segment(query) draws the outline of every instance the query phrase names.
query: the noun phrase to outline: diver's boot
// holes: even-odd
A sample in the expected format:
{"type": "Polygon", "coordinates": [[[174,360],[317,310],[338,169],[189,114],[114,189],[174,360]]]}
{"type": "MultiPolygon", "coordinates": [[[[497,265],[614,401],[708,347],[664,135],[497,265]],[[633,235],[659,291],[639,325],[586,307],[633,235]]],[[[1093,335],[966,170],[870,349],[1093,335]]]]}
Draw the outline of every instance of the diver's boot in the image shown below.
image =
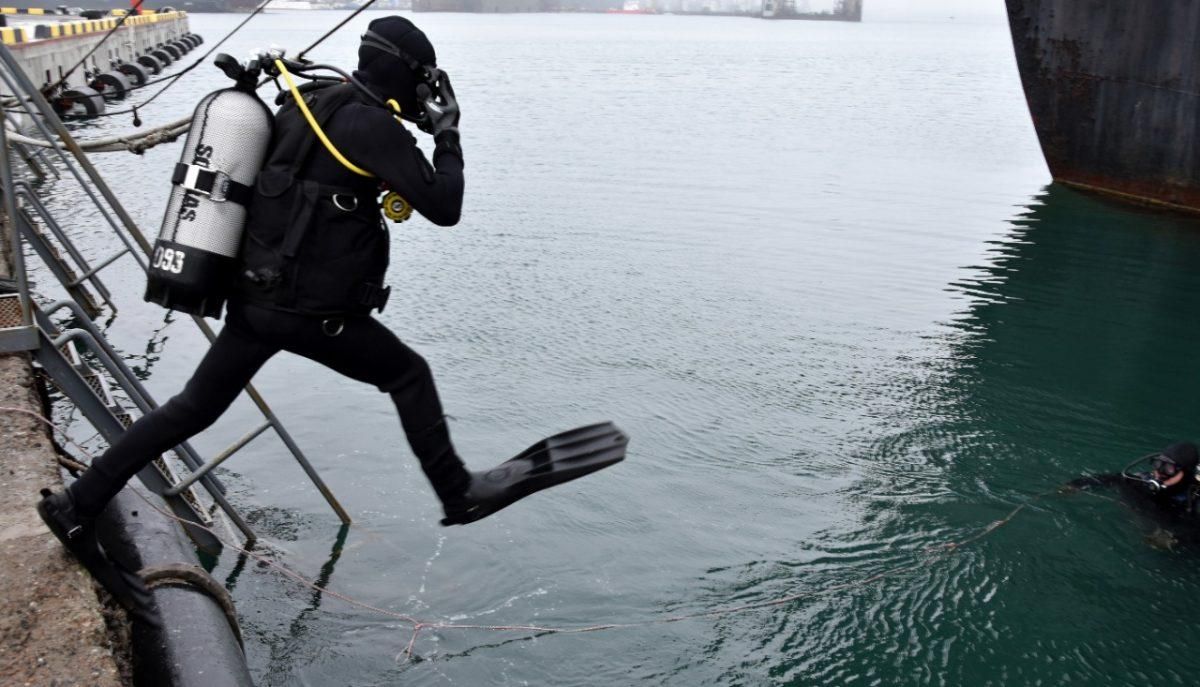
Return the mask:
{"type": "Polygon", "coordinates": [[[95,533],[95,519],[78,516],[72,499],[67,491],[55,493],[48,489],[42,489],[40,493],[42,498],[37,505],[38,514],[53,534],[57,537],[67,550],[76,555],[87,555],[90,550],[98,548],[95,533]]]}
{"type": "Polygon", "coordinates": [[[488,516],[538,491],[573,480],[624,460],[628,437],[614,425],[606,422],[563,432],[536,443],[517,456],[486,472],[468,472],[469,482],[464,490],[448,499],[442,498],[446,517],[440,522],[444,526],[471,523],[488,516]]]}
{"type": "Polygon", "coordinates": [[[425,430],[407,435],[410,446],[417,457],[423,471],[439,499],[443,504],[445,511],[450,509],[449,504],[460,501],[471,482],[471,476],[456,453],[451,442],[445,418],[425,430]]]}
{"type": "Polygon", "coordinates": [[[468,471],[469,481],[468,486],[462,491],[442,499],[444,518],[439,522],[443,526],[471,523],[481,519],[499,510],[509,503],[503,503],[508,489],[503,482],[488,479],[492,472],[478,472],[468,471]]]}
{"type": "Polygon", "coordinates": [[[42,498],[37,505],[37,512],[50,530],[63,545],[88,571],[129,613],[131,617],[154,627],[161,627],[158,611],[150,592],[138,574],[108,557],[100,547],[96,535],[95,519],[79,515],[69,491],[55,493],[48,489],[41,489],[42,498]]]}

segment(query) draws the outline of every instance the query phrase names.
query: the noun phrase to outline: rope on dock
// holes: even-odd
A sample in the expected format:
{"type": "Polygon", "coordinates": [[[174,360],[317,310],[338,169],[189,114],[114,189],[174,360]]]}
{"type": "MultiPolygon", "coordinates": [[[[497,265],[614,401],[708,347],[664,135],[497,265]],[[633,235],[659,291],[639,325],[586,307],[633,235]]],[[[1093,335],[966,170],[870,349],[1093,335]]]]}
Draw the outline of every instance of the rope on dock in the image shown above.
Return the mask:
{"type": "MultiPolygon", "coordinates": [[[[897,566],[860,579],[762,601],[704,611],[629,622],[571,626],[509,625],[489,625],[424,621],[409,615],[375,606],[329,589],[313,582],[279,562],[221,539],[220,534],[201,524],[187,520],[159,507],[138,490],[133,490],[148,506],[162,515],[181,524],[210,532],[228,548],[275,570],[284,576],[316,592],[339,600],[347,604],[408,624],[412,630],[406,646],[396,655],[396,660],[412,660],[415,655],[415,645],[423,630],[451,630],[524,633],[530,638],[554,634],[579,634],[671,624],[691,620],[729,616],[767,608],[783,606],[803,599],[839,593],[869,586],[880,581],[927,568],[933,562],[946,559],[967,545],[977,542],[1010,522],[1022,511],[1041,498],[1062,491],[1057,488],[1031,497],[1027,502],[1017,506],[1004,517],[991,523],[976,533],[963,539],[927,547],[922,551],[926,557],[911,564],[897,566]]],[[[64,429],[45,417],[25,409],[0,406],[0,412],[20,413],[37,419],[58,433],[89,459],[94,459],[87,450],[71,439],[64,429]]]]}
{"type": "MultiPolygon", "coordinates": [[[[127,151],[139,155],[157,145],[174,141],[189,130],[192,116],[132,134],[126,134],[78,142],[81,148],[88,152],[120,152],[127,151]]],[[[58,144],[46,140],[29,137],[10,130],[6,133],[10,141],[45,148],[55,148],[58,144]]]]}

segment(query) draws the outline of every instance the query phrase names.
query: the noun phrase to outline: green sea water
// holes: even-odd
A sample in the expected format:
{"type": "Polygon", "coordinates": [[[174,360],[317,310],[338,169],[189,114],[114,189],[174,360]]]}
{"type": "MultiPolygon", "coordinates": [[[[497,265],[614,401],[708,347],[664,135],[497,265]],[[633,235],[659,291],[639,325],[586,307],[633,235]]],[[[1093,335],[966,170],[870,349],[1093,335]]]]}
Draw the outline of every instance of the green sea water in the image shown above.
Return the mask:
{"type": "MultiPolygon", "coordinates": [[[[609,418],[632,435],[627,462],[465,528],[445,529],[385,396],[291,356],[275,358],[255,380],[355,520],[347,533],[276,439],[261,437],[220,473],[278,560],[362,602],[434,623],[575,627],[611,623],[637,626],[576,635],[426,629],[405,658],[412,629],[402,621],[320,595],[228,551],[213,571],[234,592],[255,680],[262,685],[1061,685],[1190,684],[1199,665],[1189,652],[1200,605],[1199,550],[1148,543],[1159,523],[1109,493],[1057,495],[1055,487],[1084,473],[1108,472],[1173,440],[1196,437],[1200,280],[1200,223],[1122,206],[1051,185],[1025,105],[1004,23],[805,23],[715,17],[413,14],[431,36],[462,100],[467,192],[462,224],[446,231],[418,219],[393,229],[392,302],[379,318],[427,358],[435,371],[461,454],[476,469],[503,459],[550,432],[609,418]],[[782,600],[778,605],[664,624],[661,619],[782,600]]],[[[108,332],[162,400],[181,389],[204,348],[191,324],[140,301],[142,280],[130,261],[109,279],[122,308],[108,332]]],[[[138,156],[108,155],[97,162],[145,231],[157,231],[179,144],[138,156]]],[[[266,14],[227,44],[235,56],[268,44],[302,47],[344,13],[266,14]]],[[[224,84],[217,70],[201,66],[141,116],[151,124],[188,115],[200,95],[224,84]]],[[[48,186],[57,210],[72,214],[88,255],[108,255],[112,241],[65,184],[48,186]]],[[[257,422],[245,398],[195,444],[211,455],[257,422]]],[[[314,55],[348,66],[368,12],[314,55]]],[[[242,16],[192,15],[207,48],[242,16]]],[[[81,126],[83,137],[125,130],[130,122],[121,117],[81,126]]]]}

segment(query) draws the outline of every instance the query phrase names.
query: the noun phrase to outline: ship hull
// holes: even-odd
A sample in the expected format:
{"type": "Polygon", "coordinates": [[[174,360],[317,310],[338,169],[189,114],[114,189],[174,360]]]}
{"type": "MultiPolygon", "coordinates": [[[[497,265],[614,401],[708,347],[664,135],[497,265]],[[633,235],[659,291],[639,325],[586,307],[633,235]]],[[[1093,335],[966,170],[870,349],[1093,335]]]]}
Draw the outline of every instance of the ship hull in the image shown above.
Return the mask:
{"type": "Polygon", "coordinates": [[[1200,26],[1200,4],[1191,0],[1120,1],[1108,0],[1006,0],[1016,58],[1037,135],[1052,175],[1060,182],[1133,200],[1200,212],[1200,45],[1195,27],[1200,26]]]}

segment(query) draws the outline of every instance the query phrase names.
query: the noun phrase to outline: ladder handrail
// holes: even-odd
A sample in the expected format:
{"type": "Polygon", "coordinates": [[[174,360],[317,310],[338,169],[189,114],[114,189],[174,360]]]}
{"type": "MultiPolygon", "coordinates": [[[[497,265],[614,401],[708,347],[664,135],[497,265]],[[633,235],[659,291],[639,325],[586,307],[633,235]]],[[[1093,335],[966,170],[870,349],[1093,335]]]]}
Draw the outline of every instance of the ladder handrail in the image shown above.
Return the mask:
{"type": "MultiPolygon", "coordinates": [[[[45,121],[52,121],[62,129],[60,133],[73,143],[73,139],[40,93],[33,87],[28,78],[16,63],[7,47],[0,43],[0,59],[9,69],[0,69],[0,78],[7,87],[15,91],[19,90],[16,81],[20,81],[25,85],[33,89],[35,96],[18,99],[26,113],[41,133],[52,144],[52,148],[109,225],[113,228],[119,239],[129,247],[136,260],[147,270],[143,257],[133,250],[128,238],[122,233],[109,212],[97,197],[95,193],[72,163],[55,137],[46,126],[45,121]],[[41,112],[41,116],[30,106],[32,101],[41,112]]],[[[83,152],[80,148],[76,156],[86,158],[83,152]]],[[[89,161],[84,167],[95,172],[89,161]]]]}
{"type": "MultiPolygon", "coordinates": [[[[159,406],[133,371],[128,367],[123,358],[111,345],[103,335],[99,328],[78,303],[71,299],[63,299],[39,308],[39,312],[47,317],[62,309],[69,309],[76,321],[91,333],[96,344],[102,347],[124,377],[129,380],[129,387],[124,389],[143,414],[155,409],[159,406]]],[[[198,469],[204,462],[186,440],[176,449],[184,463],[192,470],[198,469]]],[[[222,494],[226,493],[226,488],[214,476],[206,485],[210,491],[215,490],[222,494]]]]}
{"type": "MultiPolygon", "coordinates": [[[[20,327],[26,330],[32,326],[32,311],[23,251],[21,247],[20,234],[14,221],[9,221],[8,228],[7,244],[10,248],[9,260],[13,268],[13,276],[17,286],[21,313],[20,327]]],[[[3,154],[3,161],[0,165],[0,185],[7,191],[13,188],[12,171],[7,151],[8,144],[6,127],[0,124],[0,150],[3,154]]],[[[14,218],[16,211],[15,200],[12,193],[4,192],[0,207],[7,217],[14,218]]]]}
{"type": "MultiPolygon", "coordinates": [[[[61,332],[50,342],[56,349],[70,341],[78,342],[82,341],[100,362],[121,388],[127,389],[130,385],[130,379],[121,371],[115,361],[102,346],[98,345],[96,338],[87,329],[67,329],[61,332]]],[[[247,543],[256,539],[255,533],[234,507],[227,502],[217,489],[209,489],[209,495],[246,537],[247,543]]],[[[163,493],[168,496],[178,496],[184,490],[168,488],[163,493]]]]}
{"type": "Polygon", "coordinates": [[[77,285],[86,279],[97,292],[105,303],[116,309],[111,299],[111,294],[99,279],[94,278],[96,273],[130,250],[128,247],[102,263],[99,267],[93,268],[69,239],[49,210],[27,182],[18,180],[13,183],[15,195],[33,207],[38,216],[67,252],[79,269],[84,271],[84,275],[75,280],[77,285]]]}
{"type": "MultiPolygon", "coordinates": [[[[33,356],[53,382],[74,404],[107,441],[112,442],[126,431],[126,426],[119,416],[86,380],[71,360],[66,359],[61,350],[53,345],[46,330],[36,327],[40,344],[33,352],[33,356]]],[[[152,462],[139,470],[137,474],[142,483],[156,493],[161,493],[172,486],[165,473],[152,462]]],[[[219,552],[223,545],[213,532],[202,525],[198,527],[185,524],[185,528],[199,547],[213,553],[219,552]]],[[[203,522],[208,516],[188,499],[181,497],[167,499],[175,514],[189,521],[203,522]]]]}

